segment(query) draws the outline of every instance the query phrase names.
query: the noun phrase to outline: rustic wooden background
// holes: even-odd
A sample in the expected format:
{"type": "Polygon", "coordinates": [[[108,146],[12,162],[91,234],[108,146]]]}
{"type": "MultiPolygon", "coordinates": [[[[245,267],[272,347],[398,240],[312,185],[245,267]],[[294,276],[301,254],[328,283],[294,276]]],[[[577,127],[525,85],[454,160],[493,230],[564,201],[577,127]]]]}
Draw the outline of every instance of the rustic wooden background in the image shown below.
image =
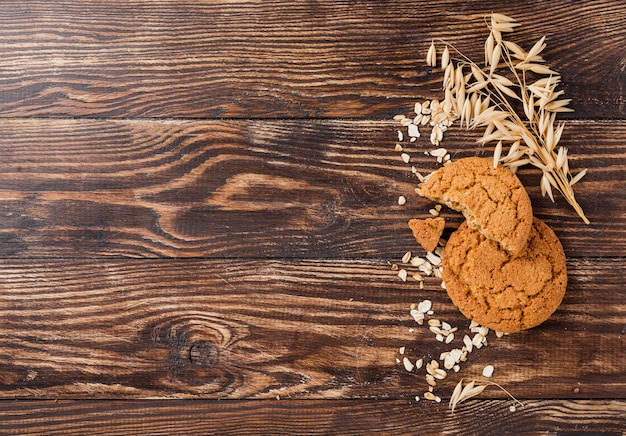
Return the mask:
{"type": "MultiPolygon", "coordinates": [[[[364,1],[6,1],[0,2],[0,433],[5,434],[435,434],[570,433],[621,434],[626,427],[626,188],[626,4],[621,0],[448,1],[414,2],[364,1]],[[399,348],[436,357],[441,350],[410,318],[408,304],[430,297],[441,317],[460,327],[467,325],[433,278],[424,289],[400,281],[389,266],[409,250],[418,251],[405,224],[410,217],[428,216],[429,203],[411,194],[416,181],[393,149],[397,136],[393,114],[409,112],[416,100],[439,97],[440,72],[426,68],[423,58],[431,39],[444,38],[478,59],[486,33],[482,16],[492,11],[507,13],[523,23],[513,38],[527,47],[546,34],[546,60],[562,75],[575,112],[563,117],[567,124],[562,142],[570,149],[572,168],[590,168],[576,193],[592,224],[584,225],[560,196],[554,204],[540,196],[537,172],[530,168],[521,171],[536,213],[554,228],[568,255],[569,285],[563,305],[548,322],[533,330],[496,340],[473,354],[461,372],[440,383],[441,404],[413,398],[425,390],[424,378],[407,373],[396,361],[399,348]],[[451,413],[445,403],[459,377],[476,377],[488,362],[497,367],[493,378],[525,404],[511,413],[512,400],[495,387],[451,413]],[[409,199],[403,207],[395,202],[401,193],[409,199]]],[[[475,145],[473,134],[452,128],[444,143],[454,157],[492,153],[475,145]]],[[[413,163],[425,172],[436,167],[434,159],[415,152],[413,163]]],[[[443,210],[451,227],[461,221],[456,213],[443,210]]]]}

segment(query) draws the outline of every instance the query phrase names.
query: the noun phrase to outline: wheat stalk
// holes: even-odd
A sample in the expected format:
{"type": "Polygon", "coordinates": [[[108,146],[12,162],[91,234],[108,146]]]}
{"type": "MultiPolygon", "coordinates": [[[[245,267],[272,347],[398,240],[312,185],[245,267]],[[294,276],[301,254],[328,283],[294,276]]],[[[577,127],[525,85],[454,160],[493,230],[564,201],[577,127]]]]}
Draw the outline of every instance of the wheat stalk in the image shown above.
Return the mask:
{"type": "MultiPolygon", "coordinates": [[[[562,98],[563,91],[556,89],[561,82],[559,74],[545,65],[545,61],[540,55],[546,46],[544,37],[535,43],[528,52],[515,43],[503,38],[503,33],[510,33],[520,24],[507,15],[492,13],[488,21],[489,35],[485,42],[485,66],[481,67],[446,42],[441,59],[441,67],[444,72],[443,86],[445,91],[444,103],[467,129],[484,128],[483,135],[478,141],[483,144],[494,143],[494,166],[500,163],[515,171],[521,166],[530,164],[542,170],[540,185],[542,196],[548,195],[554,203],[553,188],[560,192],[586,224],[590,223],[575,198],[573,187],[586,173],[586,168],[573,176],[568,165],[568,149],[558,145],[564,128],[564,123],[556,123],[556,114],[572,111],[568,106],[571,100],[562,98]],[[513,100],[524,109],[520,114],[514,108],[513,100]],[[455,59],[450,53],[450,48],[459,58],[455,59]],[[505,155],[504,147],[509,147],[505,155]]],[[[437,51],[433,41],[428,51],[427,64],[433,66],[437,65],[437,51]]]]}

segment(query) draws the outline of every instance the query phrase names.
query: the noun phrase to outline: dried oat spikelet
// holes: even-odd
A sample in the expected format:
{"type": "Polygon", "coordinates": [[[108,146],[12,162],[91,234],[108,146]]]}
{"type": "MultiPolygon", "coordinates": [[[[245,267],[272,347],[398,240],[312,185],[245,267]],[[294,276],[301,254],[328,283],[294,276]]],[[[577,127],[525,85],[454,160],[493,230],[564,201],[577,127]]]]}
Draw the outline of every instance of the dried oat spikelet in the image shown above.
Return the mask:
{"type": "MultiPolygon", "coordinates": [[[[586,168],[574,175],[569,168],[567,150],[559,144],[565,124],[556,122],[556,116],[560,113],[573,111],[568,106],[572,100],[563,98],[564,91],[557,89],[561,82],[559,74],[547,66],[541,54],[546,47],[545,36],[540,39],[527,51],[517,44],[507,40],[502,35],[513,32],[520,24],[514,19],[499,13],[492,13],[486,21],[490,32],[485,42],[485,64],[483,68],[447,43],[444,51],[453,51],[456,58],[448,52],[442,62],[442,67],[445,71],[443,85],[446,95],[446,103],[451,107],[461,126],[465,125],[469,129],[483,128],[483,135],[479,140],[480,144],[494,143],[494,165],[500,163],[515,171],[521,166],[530,164],[542,170],[540,186],[542,194],[554,201],[553,189],[561,193],[585,223],[590,224],[581,207],[577,202],[572,187],[587,173],[586,168]],[[522,107],[519,114],[515,107],[522,107]]],[[[436,47],[432,43],[427,58],[429,65],[436,66],[436,47]]]]}
{"type": "Polygon", "coordinates": [[[504,392],[514,401],[518,403],[518,405],[523,406],[523,403],[516,398],[507,390],[499,384],[494,382],[487,382],[484,384],[476,385],[476,380],[471,380],[464,385],[464,379],[461,379],[454,390],[449,401],[449,407],[453,413],[456,407],[456,406],[464,401],[480,395],[488,386],[496,386],[504,392]]]}
{"type": "Polygon", "coordinates": [[[434,42],[431,42],[431,44],[428,50],[426,58],[426,62],[428,66],[432,66],[432,67],[436,66],[436,48],[434,42]]]}
{"type": "Polygon", "coordinates": [[[463,379],[456,386],[450,399],[449,406],[451,408],[451,412],[453,412],[458,404],[464,401],[474,397],[480,395],[488,385],[480,385],[476,386],[474,380],[471,381],[464,386],[463,385],[463,379]]]}

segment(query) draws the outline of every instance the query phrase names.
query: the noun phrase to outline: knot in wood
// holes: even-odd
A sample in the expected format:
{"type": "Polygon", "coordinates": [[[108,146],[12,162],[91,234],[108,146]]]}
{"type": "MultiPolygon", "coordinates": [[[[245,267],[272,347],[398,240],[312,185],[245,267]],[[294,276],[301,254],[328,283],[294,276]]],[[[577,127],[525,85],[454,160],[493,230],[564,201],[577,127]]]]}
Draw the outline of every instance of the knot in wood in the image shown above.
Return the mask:
{"type": "Polygon", "coordinates": [[[190,360],[193,365],[205,367],[211,367],[215,365],[219,356],[219,351],[216,345],[209,341],[197,341],[192,344],[190,351],[190,360]]]}

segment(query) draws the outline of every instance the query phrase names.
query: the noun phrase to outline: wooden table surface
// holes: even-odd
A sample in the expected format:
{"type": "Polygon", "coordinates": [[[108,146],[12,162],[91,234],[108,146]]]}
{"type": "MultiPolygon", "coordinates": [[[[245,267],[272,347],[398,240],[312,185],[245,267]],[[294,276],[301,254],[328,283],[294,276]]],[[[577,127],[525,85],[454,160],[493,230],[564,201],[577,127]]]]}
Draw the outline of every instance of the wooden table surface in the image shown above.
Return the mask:
{"type": "MultiPolygon", "coordinates": [[[[626,5],[623,0],[434,1],[430,2],[336,1],[6,1],[0,3],[0,428],[1,434],[507,434],[622,434],[626,427],[626,188],[626,5]],[[569,280],[565,301],[549,321],[532,330],[499,338],[490,333],[488,345],[472,353],[461,369],[436,385],[442,403],[424,400],[424,375],[408,373],[398,361],[403,346],[407,356],[435,359],[448,348],[411,318],[408,305],[430,298],[437,316],[466,332],[468,324],[432,277],[421,290],[413,280],[402,282],[391,268],[409,250],[420,253],[406,224],[409,218],[427,217],[431,203],[413,194],[416,180],[395,150],[398,125],[392,116],[410,111],[416,101],[441,97],[441,72],[425,66],[424,57],[431,40],[443,38],[473,58],[480,58],[487,33],[483,17],[491,11],[506,13],[522,22],[513,39],[527,48],[546,34],[545,60],[560,73],[575,112],[563,115],[566,126],[562,141],[570,152],[570,168],[590,170],[575,192],[592,224],[585,225],[559,194],[554,204],[540,195],[538,170],[528,167],[518,172],[531,197],[535,215],[546,221],[561,239],[567,256],[569,280]],[[508,390],[522,405],[494,386],[450,412],[447,401],[460,378],[478,378],[487,363],[496,366],[492,380],[508,390]]],[[[476,133],[452,126],[444,140],[453,157],[492,154],[492,148],[475,145],[476,133]]],[[[413,144],[412,164],[427,173],[439,165],[418,150],[430,148],[426,137],[413,144]]],[[[442,213],[451,228],[462,222],[459,213],[444,208],[442,213]]]]}

